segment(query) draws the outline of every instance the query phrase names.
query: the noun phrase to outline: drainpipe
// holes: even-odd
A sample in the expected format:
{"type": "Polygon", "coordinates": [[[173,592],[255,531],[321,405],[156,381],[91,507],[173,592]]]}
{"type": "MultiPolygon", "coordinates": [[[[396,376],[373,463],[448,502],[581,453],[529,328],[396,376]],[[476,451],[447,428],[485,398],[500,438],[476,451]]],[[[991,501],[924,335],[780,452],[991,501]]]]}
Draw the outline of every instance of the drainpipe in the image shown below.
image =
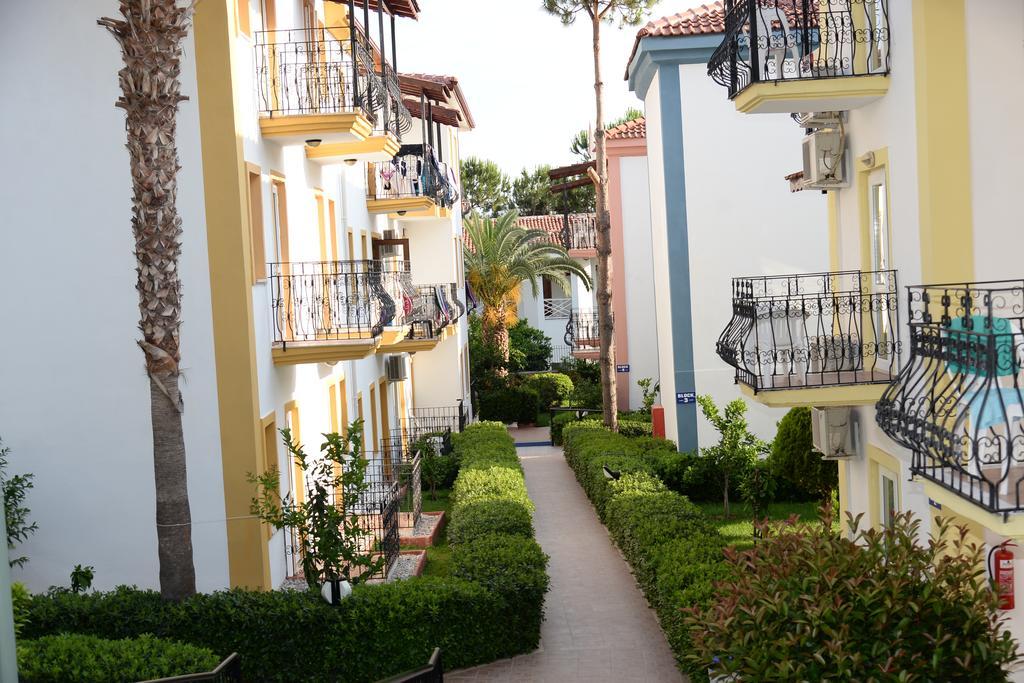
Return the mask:
{"type": "MultiPolygon", "coordinates": [[[[0,514],[0,683],[17,683],[18,679],[15,637],[14,633],[13,610],[6,521],[6,514],[0,514]]],[[[5,507],[2,489],[0,489],[0,512],[4,511],[5,507]]]]}

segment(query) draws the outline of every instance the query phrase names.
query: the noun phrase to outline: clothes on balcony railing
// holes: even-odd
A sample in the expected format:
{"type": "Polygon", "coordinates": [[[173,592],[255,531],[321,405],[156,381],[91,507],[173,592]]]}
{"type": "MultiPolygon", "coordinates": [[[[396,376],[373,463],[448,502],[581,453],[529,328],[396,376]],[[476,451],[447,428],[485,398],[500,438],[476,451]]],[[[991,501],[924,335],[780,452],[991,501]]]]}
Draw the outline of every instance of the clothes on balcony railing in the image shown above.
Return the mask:
{"type": "Polygon", "coordinates": [[[403,145],[391,161],[378,163],[371,166],[369,195],[371,199],[396,199],[414,197],[428,197],[439,206],[451,209],[459,199],[458,184],[453,170],[438,160],[432,149],[427,145],[403,145]]]}
{"type": "Polygon", "coordinates": [[[910,360],[876,405],[876,420],[885,433],[914,453],[910,471],[992,512],[1024,511],[1024,280],[908,287],[910,360]]]}

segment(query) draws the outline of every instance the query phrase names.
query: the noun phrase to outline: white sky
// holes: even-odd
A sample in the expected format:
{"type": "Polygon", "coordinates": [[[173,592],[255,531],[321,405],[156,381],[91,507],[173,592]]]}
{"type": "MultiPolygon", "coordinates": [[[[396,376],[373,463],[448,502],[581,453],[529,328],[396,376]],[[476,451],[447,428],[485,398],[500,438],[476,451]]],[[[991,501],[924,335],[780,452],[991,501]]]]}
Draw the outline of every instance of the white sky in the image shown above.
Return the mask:
{"type": "MultiPolygon", "coordinates": [[[[593,62],[590,23],[584,16],[569,28],[543,10],[541,0],[423,0],[420,21],[400,20],[398,27],[398,70],[457,76],[477,125],[475,130],[461,136],[461,155],[491,158],[511,175],[517,175],[521,167],[549,163],[556,165],[575,161],[568,148],[574,134],[594,120],[593,62]]],[[[623,77],[638,26],[619,29],[617,25],[604,25],[602,32],[602,65],[605,88],[605,119],[617,119],[630,105],[642,109],[642,103],[629,92],[623,77]]],[[[673,12],[676,2],[656,5],[655,16],[673,12]]]]}

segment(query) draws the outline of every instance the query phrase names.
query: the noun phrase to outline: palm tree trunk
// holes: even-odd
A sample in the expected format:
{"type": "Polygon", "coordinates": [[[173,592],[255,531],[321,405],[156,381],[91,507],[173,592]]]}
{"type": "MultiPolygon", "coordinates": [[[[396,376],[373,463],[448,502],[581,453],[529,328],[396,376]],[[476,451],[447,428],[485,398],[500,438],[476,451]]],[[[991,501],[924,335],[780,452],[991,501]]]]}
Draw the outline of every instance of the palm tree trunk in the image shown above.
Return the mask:
{"type": "Polygon", "coordinates": [[[510,339],[508,330],[505,323],[506,316],[504,307],[495,307],[494,310],[483,316],[482,324],[484,340],[495,347],[498,351],[503,365],[498,374],[503,375],[507,373],[506,369],[510,358],[510,339]]]}
{"type": "Polygon", "coordinates": [[[607,197],[608,180],[604,122],[603,117],[603,87],[600,62],[600,32],[601,24],[599,3],[595,0],[592,16],[596,114],[595,133],[595,152],[597,171],[599,179],[595,189],[595,203],[597,223],[597,274],[596,291],[600,344],[600,360],[604,425],[617,432],[617,413],[614,329],[614,321],[612,317],[612,272],[610,222],[607,197]]]}
{"type": "Polygon", "coordinates": [[[138,342],[144,353],[150,386],[160,590],[164,599],[179,600],[196,593],[182,418],[183,407],[179,384],[181,307],[181,283],[179,272],[182,226],[176,207],[178,159],[175,141],[177,107],[185,98],[180,93],[180,59],[191,16],[191,7],[179,7],[175,0],[120,0],[121,19],[102,18],[98,23],[111,32],[121,47],[124,64],[118,75],[122,94],[115,105],[126,112],[127,143],[133,185],[132,216],[142,339],[138,342]]]}

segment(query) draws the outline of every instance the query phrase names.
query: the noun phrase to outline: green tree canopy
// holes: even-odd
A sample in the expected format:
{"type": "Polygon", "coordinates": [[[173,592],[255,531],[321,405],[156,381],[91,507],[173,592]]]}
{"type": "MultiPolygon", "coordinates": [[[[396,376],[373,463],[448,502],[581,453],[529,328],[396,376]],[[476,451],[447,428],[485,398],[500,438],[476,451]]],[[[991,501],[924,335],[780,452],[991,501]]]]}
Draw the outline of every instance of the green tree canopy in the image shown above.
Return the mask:
{"type": "MultiPolygon", "coordinates": [[[[531,170],[523,169],[520,175],[513,183],[512,193],[513,203],[517,212],[524,216],[559,214],[563,213],[563,196],[550,193],[551,181],[548,176],[551,166],[546,164],[538,166],[531,170]]],[[[583,187],[568,191],[569,213],[589,213],[594,211],[594,193],[592,187],[583,187]]]]}
{"type": "MultiPolygon", "coordinates": [[[[592,157],[590,150],[590,136],[588,130],[584,129],[577,132],[570,145],[570,151],[583,161],[589,161],[592,157]]],[[[639,118],[644,117],[644,112],[634,107],[629,107],[625,113],[607,125],[605,130],[609,130],[629,121],[639,118]]]]}
{"type": "Polygon", "coordinates": [[[471,211],[482,215],[495,217],[509,209],[511,202],[511,184],[509,179],[495,162],[470,156],[462,162],[460,179],[463,196],[471,211]]]}

